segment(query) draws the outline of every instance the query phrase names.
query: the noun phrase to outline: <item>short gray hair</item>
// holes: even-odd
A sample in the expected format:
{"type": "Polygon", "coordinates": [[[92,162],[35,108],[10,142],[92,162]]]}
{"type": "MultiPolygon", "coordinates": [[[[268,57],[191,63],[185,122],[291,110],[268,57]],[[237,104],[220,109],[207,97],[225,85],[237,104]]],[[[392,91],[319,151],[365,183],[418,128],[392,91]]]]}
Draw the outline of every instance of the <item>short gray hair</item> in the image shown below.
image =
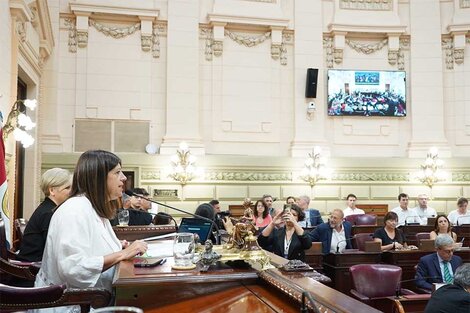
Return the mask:
{"type": "Polygon", "coordinates": [[[470,288],[470,263],[465,263],[463,264],[457,268],[454,277],[454,284],[458,285],[466,289],[470,288]]]}
{"type": "Polygon", "coordinates": [[[450,235],[446,234],[441,234],[437,236],[435,240],[435,248],[439,248],[445,246],[452,245],[454,244],[454,240],[453,239],[450,235]]]}
{"type": "Polygon", "coordinates": [[[310,202],[310,197],[306,195],[302,195],[297,198],[299,199],[303,199],[308,205],[310,202]]]}
{"type": "Polygon", "coordinates": [[[46,171],[42,176],[40,185],[42,190],[46,197],[50,196],[49,188],[65,186],[67,184],[71,185],[72,181],[72,174],[68,170],[60,168],[53,168],[46,171]]]}

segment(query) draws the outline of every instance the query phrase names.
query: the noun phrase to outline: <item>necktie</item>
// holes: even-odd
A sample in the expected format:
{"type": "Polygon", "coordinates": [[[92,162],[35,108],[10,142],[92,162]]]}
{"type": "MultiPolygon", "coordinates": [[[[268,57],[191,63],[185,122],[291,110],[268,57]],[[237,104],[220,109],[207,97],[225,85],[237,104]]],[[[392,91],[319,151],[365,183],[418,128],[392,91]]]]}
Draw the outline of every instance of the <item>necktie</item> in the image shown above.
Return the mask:
{"type": "Polygon", "coordinates": [[[448,266],[449,266],[449,262],[443,262],[444,270],[444,283],[452,283],[452,275],[450,273],[448,266]]]}

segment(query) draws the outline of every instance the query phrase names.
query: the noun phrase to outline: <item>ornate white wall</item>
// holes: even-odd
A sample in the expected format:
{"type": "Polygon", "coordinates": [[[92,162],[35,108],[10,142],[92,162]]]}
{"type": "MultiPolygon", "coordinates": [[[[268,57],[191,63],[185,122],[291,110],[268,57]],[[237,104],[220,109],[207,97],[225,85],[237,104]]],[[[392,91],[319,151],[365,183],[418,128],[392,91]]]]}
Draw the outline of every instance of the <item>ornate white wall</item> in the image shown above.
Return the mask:
{"type": "Polygon", "coordinates": [[[470,153],[470,4],[461,0],[321,0],[186,0],[172,1],[144,0],[131,3],[121,0],[48,1],[56,44],[46,64],[45,91],[41,112],[40,148],[43,153],[42,170],[57,165],[71,167],[80,151],[75,151],[77,136],[75,129],[76,119],[148,122],[149,142],[160,147],[159,155],[148,156],[142,153],[121,153],[126,168],[137,172],[137,184],[151,189],[178,189],[178,199],[163,199],[192,209],[198,203],[217,197],[225,204],[239,203],[244,196],[258,197],[265,192],[280,198],[307,193],[315,197],[314,205],[325,212],[343,204],[342,196],[355,191],[363,202],[396,204],[395,197],[401,190],[416,196],[423,189],[408,174],[417,168],[431,146],[437,146],[453,176],[451,180],[434,188],[435,205],[444,211],[453,209],[458,196],[470,196],[470,168],[467,161],[470,153]],[[326,110],[327,69],[389,70],[405,70],[407,74],[407,116],[402,118],[378,118],[328,117],[326,110]],[[186,141],[206,169],[206,178],[189,183],[184,188],[165,177],[162,169],[169,164],[169,158],[181,140],[186,141]],[[332,159],[331,163],[337,174],[332,181],[321,183],[312,190],[297,177],[303,161],[314,145],[320,145],[332,159]],[[304,98],[306,68],[319,68],[316,110],[311,116],[307,116],[307,104],[312,100],[304,98]]]}

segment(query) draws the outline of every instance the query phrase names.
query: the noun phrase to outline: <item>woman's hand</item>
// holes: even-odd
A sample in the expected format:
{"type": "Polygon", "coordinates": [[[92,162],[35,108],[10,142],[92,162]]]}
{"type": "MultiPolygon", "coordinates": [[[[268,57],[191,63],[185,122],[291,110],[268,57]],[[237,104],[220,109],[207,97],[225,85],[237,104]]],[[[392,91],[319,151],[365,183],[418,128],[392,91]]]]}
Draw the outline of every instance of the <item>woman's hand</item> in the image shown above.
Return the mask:
{"type": "Polygon", "coordinates": [[[284,211],[282,210],[278,210],[280,211],[275,211],[276,214],[275,215],[272,219],[272,222],[275,227],[278,227],[284,223],[283,216],[284,211]]]}
{"type": "Polygon", "coordinates": [[[285,212],[284,212],[282,216],[282,217],[286,223],[287,224],[291,226],[295,226],[297,223],[296,219],[289,210],[285,212]]]}
{"type": "Polygon", "coordinates": [[[148,247],[147,243],[142,240],[136,240],[125,249],[123,251],[122,249],[124,260],[128,260],[138,255],[141,255],[147,252],[148,247]]]}
{"type": "Polygon", "coordinates": [[[129,246],[129,242],[126,240],[121,240],[121,244],[122,248],[123,249],[127,248],[129,246]]]}
{"type": "Polygon", "coordinates": [[[398,242],[395,242],[394,245],[396,250],[400,250],[403,249],[404,246],[398,242]]]}

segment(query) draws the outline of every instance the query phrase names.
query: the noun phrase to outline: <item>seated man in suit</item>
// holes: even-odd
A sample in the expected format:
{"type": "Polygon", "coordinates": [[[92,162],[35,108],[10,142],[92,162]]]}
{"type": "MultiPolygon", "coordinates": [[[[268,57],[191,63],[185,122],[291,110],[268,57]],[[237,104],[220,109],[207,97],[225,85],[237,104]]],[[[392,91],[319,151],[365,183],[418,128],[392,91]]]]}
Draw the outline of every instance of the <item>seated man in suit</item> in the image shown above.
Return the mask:
{"type": "Polygon", "coordinates": [[[322,242],[322,253],[324,254],[340,252],[344,251],[347,247],[348,249],[352,248],[351,241],[351,231],[352,227],[350,223],[346,221],[343,221],[344,217],[343,211],[339,209],[334,209],[331,213],[328,223],[324,223],[319,225],[312,231],[307,234],[311,237],[313,242],[322,242]]]}
{"type": "Polygon", "coordinates": [[[436,253],[430,254],[422,257],[418,263],[417,270],[415,277],[417,287],[429,290],[432,290],[432,283],[452,283],[455,271],[462,263],[462,259],[458,256],[453,255],[454,247],[454,241],[448,234],[442,234],[437,236],[435,241],[436,253]]]}
{"type": "Polygon", "coordinates": [[[305,215],[305,219],[303,221],[299,222],[299,224],[302,228],[316,226],[323,223],[320,212],[319,211],[315,209],[309,208],[310,199],[311,198],[305,195],[303,195],[297,198],[296,203],[299,208],[300,207],[305,215]]]}
{"type": "Polygon", "coordinates": [[[470,312],[470,264],[468,263],[462,265],[456,270],[453,283],[440,288],[433,293],[425,309],[425,313],[466,313],[470,312]]]}

